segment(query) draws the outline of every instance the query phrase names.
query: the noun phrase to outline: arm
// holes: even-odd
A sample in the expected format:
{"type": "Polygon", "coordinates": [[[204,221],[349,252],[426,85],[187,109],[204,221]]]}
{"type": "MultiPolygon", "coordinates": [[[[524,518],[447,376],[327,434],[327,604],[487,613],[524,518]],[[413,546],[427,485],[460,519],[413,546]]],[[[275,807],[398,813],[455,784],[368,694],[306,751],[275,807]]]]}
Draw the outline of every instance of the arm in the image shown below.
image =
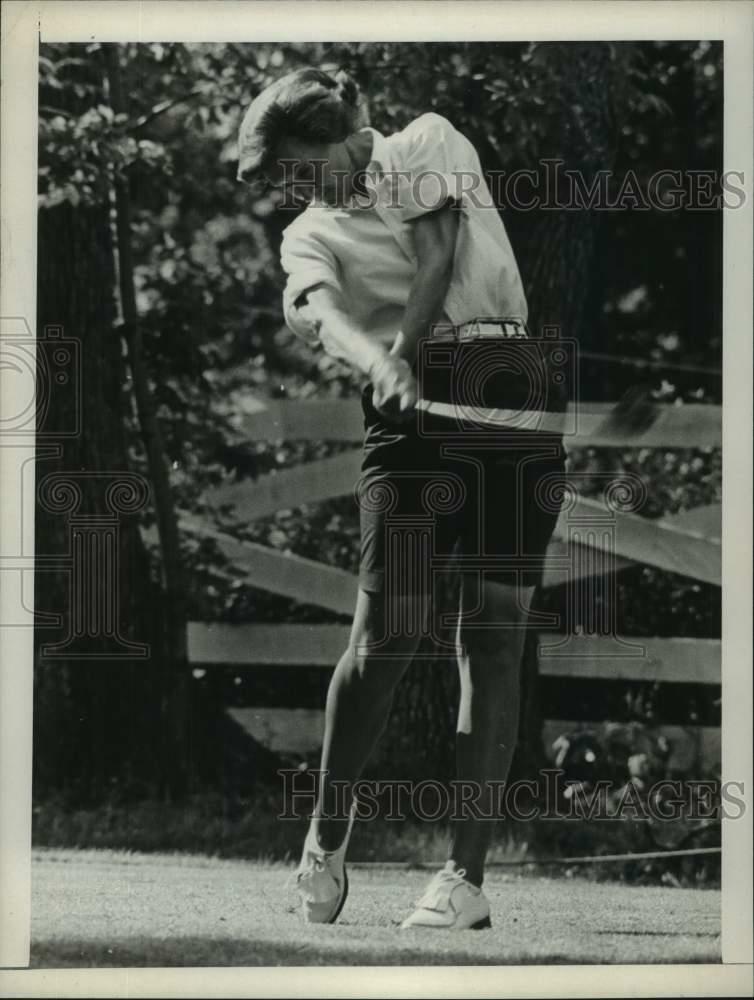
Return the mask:
{"type": "MultiPolygon", "coordinates": [[[[413,364],[419,339],[426,334],[440,313],[451,279],[458,226],[458,212],[448,202],[444,207],[421,216],[411,222],[418,264],[400,329],[389,353],[413,364]]],[[[346,358],[352,365],[369,374],[376,363],[384,359],[385,351],[360,330],[349,316],[337,291],[323,284],[308,291],[307,306],[298,311],[314,325],[327,352],[346,358]]]]}
{"type": "Polygon", "coordinates": [[[349,315],[338,292],[326,285],[319,285],[307,292],[307,304],[298,310],[303,319],[312,325],[327,352],[346,361],[369,376],[373,384],[373,401],[376,408],[386,416],[400,419],[409,418],[416,401],[416,381],[406,360],[392,355],[362,331],[349,315]]]}
{"type": "Polygon", "coordinates": [[[320,342],[328,353],[345,361],[368,375],[373,385],[373,400],[375,407],[385,415],[400,419],[409,417],[416,401],[416,384],[408,362],[388,353],[383,346],[367,336],[350,315],[341,294],[338,263],[326,242],[317,238],[315,233],[290,227],[284,234],[281,250],[281,263],[289,278],[283,295],[283,304],[286,321],[292,330],[309,341],[320,342]]]}
{"type": "Polygon", "coordinates": [[[308,291],[306,304],[298,309],[299,315],[306,321],[311,323],[327,353],[344,360],[353,367],[369,376],[375,366],[386,358],[387,353],[383,347],[365,334],[352,319],[345,308],[341,294],[327,285],[319,285],[308,291]]]}
{"type": "Polygon", "coordinates": [[[431,325],[439,316],[451,279],[458,226],[458,211],[448,202],[440,209],[418,217],[412,223],[412,227],[418,263],[418,269],[412,285],[401,328],[391,348],[390,353],[414,362],[419,339],[428,334],[431,325]]]}

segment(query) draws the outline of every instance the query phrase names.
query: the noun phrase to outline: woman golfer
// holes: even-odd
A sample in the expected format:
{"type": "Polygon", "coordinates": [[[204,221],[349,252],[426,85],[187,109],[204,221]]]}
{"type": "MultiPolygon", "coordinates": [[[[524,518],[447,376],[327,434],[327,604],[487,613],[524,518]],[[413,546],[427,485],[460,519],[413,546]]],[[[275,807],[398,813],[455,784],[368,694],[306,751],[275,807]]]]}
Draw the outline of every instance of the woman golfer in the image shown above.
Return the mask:
{"type": "MultiPolygon", "coordinates": [[[[334,671],[327,699],[319,798],[303,848],[297,880],[305,921],[335,922],[348,891],[345,856],[354,813],[352,796],[344,815],[342,789],[352,790],[385,726],[396,685],[410,663],[427,624],[434,570],[454,552],[460,560],[463,584],[455,647],[461,679],[457,730],[457,783],[480,792],[506,779],[517,738],[520,664],[527,607],[557,515],[555,505],[541,502],[538,484],[564,470],[561,444],[537,447],[499,435],[469,433],[466,445],[458,423],[438,416],[427,425],[419,401],[423,346],[439,328],[466,352],[489,350],[495,338],[526,337],[527,308],[517,265],[499,214],[494,209],[474,146],[443,117],[427,112],[389,138],[366,125],[357,88],[347,76],[303,68],[277,80],[253,101],[242,122],[239,139],[239,180],[261,180],[309,203],[285,231],[280,256],[287,278],[283,306],[289,328],[367,376],[362,398],[365,432],[362,475],[356,489],[362,526],[359,586],[350,641],[334,671]]],[[[462,929],[490,927],[490,906],[481,886],[491,824],[472,809],[452,818],[448,860],[401,926],[462,929]]],[[[450,354],[436,358],[441,374],[450,354]]]]}

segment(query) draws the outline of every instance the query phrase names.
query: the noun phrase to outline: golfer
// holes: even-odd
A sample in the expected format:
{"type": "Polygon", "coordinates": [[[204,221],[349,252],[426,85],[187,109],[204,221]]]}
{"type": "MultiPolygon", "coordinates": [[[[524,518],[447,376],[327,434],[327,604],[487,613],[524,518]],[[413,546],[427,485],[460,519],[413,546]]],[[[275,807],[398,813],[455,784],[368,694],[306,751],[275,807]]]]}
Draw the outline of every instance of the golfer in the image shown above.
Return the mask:
{"type": "MultiPolygon", "coordinates": [[[[460,675],[460,701],[457,724],[457,781],[481,790],[506,779],[517,739],[521,659],[527,610],[538,575],[530,557],[542,557],[556,523],[557,508],[537,501],[538,484],[563,470],[563,448],[506,444],[505,435],[470,435],[467,448],[457,422],[439,417],[428,431],[419,403],[422,345],[438,331],[464,350],[487,350],[495,338],[526,337],[527,306],[514,254],[483,177],[476,149],[449,121],[435,113],[425,113],[390,137],[368,126],[359,92],[350,78],[307,67],[282,77],[257,96],[243,118],[239,139],[239,180],[269,184],[309,204],[284,231],[280,258],[287,278],[282,305],[290,329],[366,376],[362,399],[365,433],[362,475],[356,488],[362,526],[359,586],[350,640],[335,669],[327,697],[319,798],[305,841],[297,879],[304,919],[318,924],[336,921],[348,892],[345,860],[356,800],[344,814],[341,788],[352,789],[385,727],[395,688],[413,658],[427,624],[436,562],[454,553],[461,561],[462,586],[455,647],[460,675]],[[519,568],[511,568],[511,557],[529,557],[519,568]]],[[[490,907],[481,885],[492,823],[475,815],[452,816],[448,860],[401,926],[462,929],[490,927],[490,907]]]]}

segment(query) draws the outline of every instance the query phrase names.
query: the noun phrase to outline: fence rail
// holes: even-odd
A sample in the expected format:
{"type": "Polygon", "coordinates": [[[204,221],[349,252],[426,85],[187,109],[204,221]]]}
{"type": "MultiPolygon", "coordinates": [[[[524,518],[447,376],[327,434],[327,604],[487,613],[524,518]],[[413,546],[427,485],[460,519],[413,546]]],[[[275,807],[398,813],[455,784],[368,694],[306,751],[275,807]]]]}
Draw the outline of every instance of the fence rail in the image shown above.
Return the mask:
{"type": "MultiPolygon", "coordinates": [[[[570,637],[568,658],[542,649],[540,671],[545,676],[719,685],[721,655],[720,640],[649,637],[630,641],[643,649],[643,655],[625,657],[615,638],[570,637]]],[[[188,633],[189,660],[194,665],[225,664],[246,667],[264,667],[287,666],[332,668],[348,642],[350,630],[348,626],[321,624],[239,625],[191,622],[188,633]]],[[[564,637],[548,634],[541,645],[549,645],[564,637]]]]}

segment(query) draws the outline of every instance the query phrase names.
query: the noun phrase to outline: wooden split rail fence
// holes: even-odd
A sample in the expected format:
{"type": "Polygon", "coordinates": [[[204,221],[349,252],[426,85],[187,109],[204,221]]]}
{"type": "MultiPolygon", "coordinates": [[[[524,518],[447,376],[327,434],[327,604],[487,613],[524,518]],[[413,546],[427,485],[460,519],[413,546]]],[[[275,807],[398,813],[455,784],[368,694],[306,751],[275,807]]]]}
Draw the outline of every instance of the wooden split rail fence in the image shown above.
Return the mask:
{"type": "MultiPolygon", "coordinates": [[[[641,563],[715,585],[721,586],[721,505],[699,507],[654,521],[632,513],[614,512],[611,539],[590,538],[588,546],[580,545],[568,528],[575,518],[583,522],[605,507],[582,495],[560,517],[549,551],[543,581],[546,588],[641,563]],[[603,549],[607,559],[569,558],[569,553],[587,548],[603,549]]],[[[567,655],[551,648],[556,640],[550,633],[540,643],[541,672],[545,676],[720,686],[721,680],[721,644],[719,639],[658,638],[624,639],[625,648],[610,635],[568,636],[567,655]]],[[[195,669],[227,664],[239,668],[293,667],[333,667],[345,643],[349,628],[336,625],[225,625],[193,622],[189,628],[189,657],[195,669]]],[[[338,568],[239,539],[194,516],[182,518],[183,530],[213,539],[250,586],[347,615],[353,610],[357,577],[338,568]]],[[[359,475],[360,448],[354,448],[323,459],[266,475],[251,483],[223,485],[206,492],[204,499],[212,507],[232,510],[234,519],[243,524],[281,511],[350,494],[359,475]]],[[[587,416],[567,443],[570,447],[711,448],[721,447],[721,407],[701,404],[662,405],[653,426],[638,433],[594,431],[608,412],[612,404],[586,404],[579,410],[587,416]]],[[[363,432],[359,400],[323,400],[305,401],[257,400],[254,409],[238,418],[237,429],[251,440],[359,442],[363,432]]],[[[686,755],[691,741],[698,763],[707,768],[720,758],[719,727],[663,727],[686,755]]],[[[545,727],[544,739],[576,724],[565,720],[550,720],[545,727]]],[[[265,712],[249,710],[246,717],[259,720],[265,712]]]]}

